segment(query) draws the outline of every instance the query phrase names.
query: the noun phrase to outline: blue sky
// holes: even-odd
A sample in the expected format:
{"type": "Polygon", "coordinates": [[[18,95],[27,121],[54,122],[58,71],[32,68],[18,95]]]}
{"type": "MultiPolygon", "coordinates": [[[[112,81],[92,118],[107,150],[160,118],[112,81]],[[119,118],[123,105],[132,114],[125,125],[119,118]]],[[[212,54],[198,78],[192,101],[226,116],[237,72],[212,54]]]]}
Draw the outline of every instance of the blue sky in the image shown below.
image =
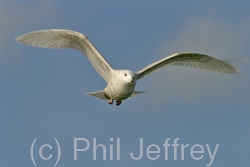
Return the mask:
{"type": "MultiPolygon", "coordinates": [[[[34,156],[37,166],[54,166],[57,158],[57,147],[54,137],[60,144],[62,154],[57,166],[65,167],[70,166],[118,166],[123,167],[132,166],[151,166],[200,167],[209,165],[210,159],[206,144],[214,151],[216,144],[220,144],[211,166],[222,167],[249,166],[250,136],[249,128],[250,106],[249,100],[250,94],[250,64],[242,62],[232,62],[240,72],[237,76],[181,67],[167,67],[137,82],[136,90],[147,92],[122,102],[119,107],[89,96],[84,93],[105,89],[106,83],[97,73],[86,58],[78,51],[67,49],[62,50],[37,48],[23,45],[15,42],[15,38],[20,35],[31,31],[55,28],[76,30],[88,36],[112,67],[119,69],[130,69],[136,71],[155,61],[177,52],[195,52],[204,53],[220,59],[225,59],[243,56],[250,57],[250,20],[249,1],[153,1],[119,1],[109,0],[101,2],[93,1],[39,0],[35,1],[27,0],[20,1],[8,0],[2,0],[0,7],[0,114],[0,131],[1,135],[0,144],[0,165],[6,167],[21,166],[34,166],[30,156],[31,143],[37,138],[34,148],[34,156]],[[181,147],[177,148],[177,160],[174,160],[174,146],[169,146],[169,159],[165,161],[163,144],[167,138],[170,138],[169,144],[173,144],[175,139],[179,138],[178,144],[189,144],[184,153],[186,158],[181,161],[181,147]],[[74,138],[84,138],[90,141],[90,147],[88,151],[78,153],[78,159],[74,161],[74,138]],[[110,144],[116,148],[116,138],[120,138],[120,160],[109,160],[109,148],[110,144]],[[191,146],[198,144],[204,147],[203,159],[195,161],[190,155],[191,146]],[[98,144],[104,144],[107,148],[107,160],[102,160],[102,150],[97,148],[97,160],[93,160],[93,141],[95,137],[98,144]],[[159,155],[159,160],[149,160],[146,155],[147,146],[152,144],[159,146],[160,150],[159,154],[152,154],[152,158],[159,155]],[[142,137],[144,141],[144,156],[139,160],[135,161],[130,156],[130,152],[139,157],[139,141],[142,137]],[[42,160],[39,156],[39,149],[44,143],[53,146],[51,151],[47,146],[43,150],[44,157],[53,156],[50,160],[42,160]]],[[[86,142],[79,142],[80,149],[86,147],[86,142]]],[[[198,157],[202,154],[194,154],[198,157]]]]}

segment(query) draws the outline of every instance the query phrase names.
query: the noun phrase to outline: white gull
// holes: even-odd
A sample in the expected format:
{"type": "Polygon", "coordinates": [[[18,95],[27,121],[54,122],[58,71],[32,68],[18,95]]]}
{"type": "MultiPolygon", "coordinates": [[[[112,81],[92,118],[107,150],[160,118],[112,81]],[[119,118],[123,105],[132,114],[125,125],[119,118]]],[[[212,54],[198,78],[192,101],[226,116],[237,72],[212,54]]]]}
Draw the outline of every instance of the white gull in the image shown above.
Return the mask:
{"type": "Polygon", "coordinates": [[[89,60],[98,73],[100,74],[107,83],[106,89],[100,91],[88,93],[87,94],[104,100],[108,100],[109,104],[113,104],[113,100],[116,100],[116,106],[120,105],[122,101],[128,98],[139,94],[144,92],[135,91],[134,89],[138,80],[157,70],[166,66],[176,65],[177,66],[186,66],[200,69],[232,74],[238,72],[233,66],[223,61],[204,54],[194,53],[176,53],[153,63],[140,70],[136,72],[129,70],[117,70],[112,68],[107,62],[96,48],[91,42],[85,35],[71,30],[56,29],[44,30],[31,32],[20,36],[15,40],[23,44],[46,48],[69,48],[76,49],[82,52],[89,60]]]}

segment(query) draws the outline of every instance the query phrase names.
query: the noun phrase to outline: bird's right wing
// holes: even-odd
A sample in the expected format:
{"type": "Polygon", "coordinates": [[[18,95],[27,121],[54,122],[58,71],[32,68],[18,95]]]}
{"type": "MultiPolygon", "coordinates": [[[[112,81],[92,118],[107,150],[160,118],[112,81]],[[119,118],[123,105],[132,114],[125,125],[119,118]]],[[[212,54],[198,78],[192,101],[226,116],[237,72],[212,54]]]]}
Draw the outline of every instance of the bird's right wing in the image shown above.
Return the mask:
{"type": "Polygon", "coordinates": [[[140,79],[145,76],[157,70],[166,66],[172,66],[170,65],[179,66],[184,66],[196,68],[200,69],[213,71],[225,73],[238,73],[238,71],[231,65],[221,60],[212,57],[207,55],[196,53],[176,53],[151,64],[141,70],[136,72],[137,76],[137,79],[140,79]]]}
{"type": "Polygon", "coordinates": [[[87,37],[83,34],[74,31],[68,30],[56,29],[53,29],[49,30],[44,30],[32,32],[22,35],[16,38],[16,42],[17,41],[23,44],[40,47],[47,48],[71,48],[76,49],[82,52],[89,60],[98,73],[104,78],[106,82],[108,82],[112,74],[113,70],[112,68],[102,56],[99,52],[87,37]]]}

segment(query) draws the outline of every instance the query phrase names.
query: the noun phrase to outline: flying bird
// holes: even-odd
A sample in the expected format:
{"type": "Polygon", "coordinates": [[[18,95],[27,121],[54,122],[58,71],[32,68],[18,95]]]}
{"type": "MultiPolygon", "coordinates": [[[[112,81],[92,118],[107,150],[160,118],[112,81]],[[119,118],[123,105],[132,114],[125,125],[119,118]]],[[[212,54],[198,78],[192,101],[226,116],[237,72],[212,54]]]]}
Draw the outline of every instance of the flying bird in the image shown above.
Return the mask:
{"type": "Polygon", "coordinates": [[[123,100],[128,98],[139,94],[144,92],[134,90],[136,85],[137,80],[142,79],[142,78],[159,69],[168,66],[186,66],[200,69],[207,70],[224,73],[228,73],[232,74],[238,72],[233,66],[223,61],[209,56],[204,54],[194,53],[176,53],[153,63],[140,70],[136,72],[129,70],[121,70],[113,69],[104,58],[88,38],[88,37],[83,34],[71,30],[55,29],[49,30],[43,30],[31,32],[20,36],[15,40],[23,44],[39,47],[48,48],[69,48],[76,49],[83,53],[89,60],[95,69],[102,77],[107,83],[106,89],[100,91],[88,93],[87,94],[104,100],[108,100],[108,104],[113,104],[113,101],[116,101],[116,105],[119,106],[123,100]]]}

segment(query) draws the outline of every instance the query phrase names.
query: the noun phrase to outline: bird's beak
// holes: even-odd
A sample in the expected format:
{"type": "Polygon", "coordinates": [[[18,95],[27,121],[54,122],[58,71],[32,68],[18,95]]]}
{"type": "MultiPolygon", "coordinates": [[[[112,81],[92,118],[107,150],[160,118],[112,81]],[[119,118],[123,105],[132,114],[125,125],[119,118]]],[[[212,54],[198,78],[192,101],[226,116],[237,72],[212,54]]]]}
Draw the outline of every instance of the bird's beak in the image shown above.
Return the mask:
{"type": "Polygon", "coordinates": [[[135,83],[134,82],[136,78],[137,77],[133,77],[131,80],[131,83],[135,83]]]}

